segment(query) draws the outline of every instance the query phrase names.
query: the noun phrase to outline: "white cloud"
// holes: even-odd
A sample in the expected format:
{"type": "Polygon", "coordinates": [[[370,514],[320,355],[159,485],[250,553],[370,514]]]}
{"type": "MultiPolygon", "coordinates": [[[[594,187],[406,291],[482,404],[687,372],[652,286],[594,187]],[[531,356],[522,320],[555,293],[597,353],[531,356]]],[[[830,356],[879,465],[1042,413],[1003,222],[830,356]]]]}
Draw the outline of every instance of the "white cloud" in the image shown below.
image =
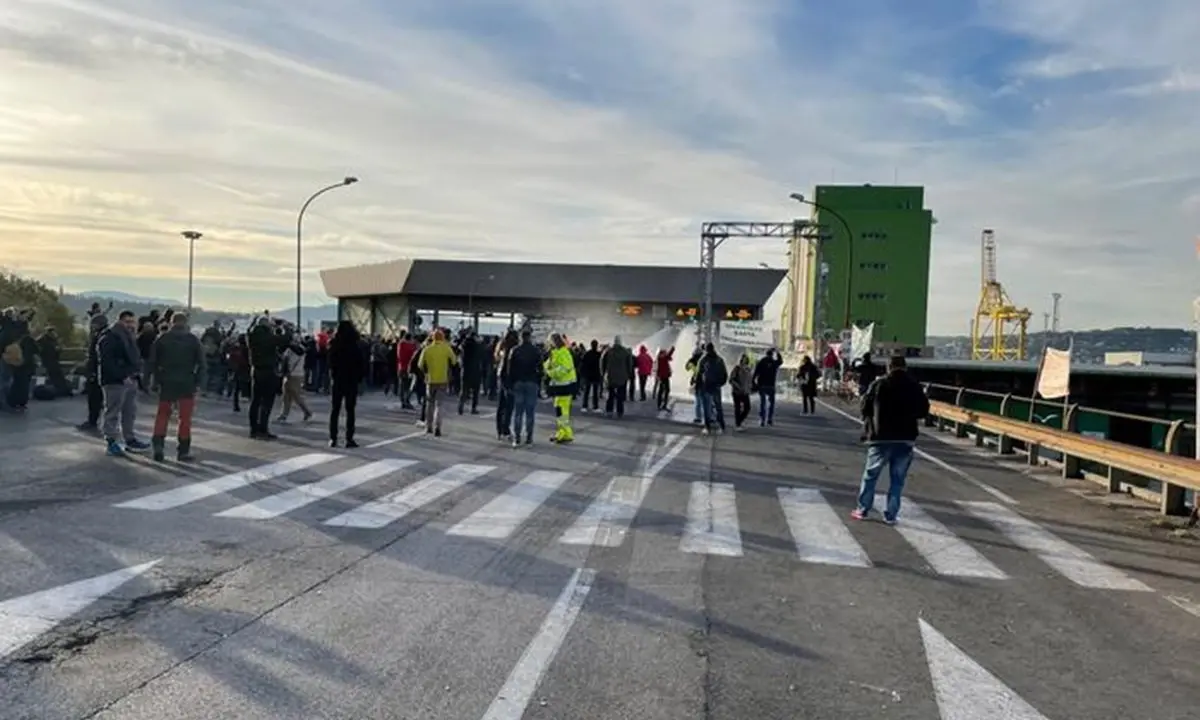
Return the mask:
{"type": "MultiPolygon", "coordinates": [[[[309,192],[351,173],[363,181],[318,199],[306,217],[306,303],[319,299],[315,269],[404,255],[601,262],[695,263],[700,221],[731,218],[787,220],[796,211],[785,196],[823,181],[924,183],[937,218],[930,330],[961,330],[975,305],[979,229],[995,226],[1001,243],[1000,270],[1014,300],[1040,312],[1054,290],[1068,296],[1066,323],[1079,326],[1188,321],[1192,281],[1200,141],[1182,90],[1200,69],[1200,30],[1184,19],[1191,3],[1045,0],[985,4],[984,20],[1055,49],[1019,60],[1002,87],[970,88],[953,76],[888,64],[906,34],[879,31],[839,54],[807,54],[780,26],[794,2],[612,0],[602,4],[560,0],[461,0],[464,16],[480,8],[530,17],[538,36],[504,43],[454,30],[443,18],[447,3],[287,0],[185,2],[181,0],[9,0],[0,17],[0,262],[79,289],[119,286],[161,296],[183,296],[187,260],[178,231],[199,228],[196,301],[203,305],[280,306],[292,303],[295,213],[309,192]],[[1113,100],[1098,117],[1093,106],[1055,100],[1053,89],[1026,96],[1030,82],[1067,82],[1079,72],[1098,69],[1159,72],[1177,91],[1113,100]],[[1019,128],[989,117],[979,101],[1000,96],[1040,109],[1019,128]],[[564,86],[555,90],[534,81],[538,71],[564,86]]],[[[759,241],[721,249],[720,263],[783,265],[783,246],[759,241]]]]}

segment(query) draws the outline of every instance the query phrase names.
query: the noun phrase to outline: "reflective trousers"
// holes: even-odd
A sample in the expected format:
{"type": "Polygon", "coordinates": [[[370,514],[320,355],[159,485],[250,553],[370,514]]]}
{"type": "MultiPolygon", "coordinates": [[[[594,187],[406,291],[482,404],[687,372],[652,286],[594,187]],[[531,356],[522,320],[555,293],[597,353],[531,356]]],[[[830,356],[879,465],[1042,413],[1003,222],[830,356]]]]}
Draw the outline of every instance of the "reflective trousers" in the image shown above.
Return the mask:
{"type": "Polygon", "coordinates": [[[571,413],[572,397],[568,395],[553,397],[553,404],[555,411],[556,432],[554,436],[554,441],[572,441],[574,436],[571,424],[571,413]]]}

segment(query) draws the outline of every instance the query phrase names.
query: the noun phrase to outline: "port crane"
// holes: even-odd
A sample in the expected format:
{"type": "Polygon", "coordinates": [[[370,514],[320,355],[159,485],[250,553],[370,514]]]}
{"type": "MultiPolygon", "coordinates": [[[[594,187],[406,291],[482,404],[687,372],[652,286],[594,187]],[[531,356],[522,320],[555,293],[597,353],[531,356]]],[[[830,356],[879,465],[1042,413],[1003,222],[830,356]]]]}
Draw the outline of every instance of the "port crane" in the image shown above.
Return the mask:
{"type": "Polygon", "coordinates": [[[981,236],[981,289],[972,329],[971,359],[976,360],[1024,360],[1027,356],[1027,340],[1028,322],[1032,315],[1029,309],[1016,307],[1010,300],[998,278],[996,256],[997,245],[994,230],[984,229],[981,236]]]}

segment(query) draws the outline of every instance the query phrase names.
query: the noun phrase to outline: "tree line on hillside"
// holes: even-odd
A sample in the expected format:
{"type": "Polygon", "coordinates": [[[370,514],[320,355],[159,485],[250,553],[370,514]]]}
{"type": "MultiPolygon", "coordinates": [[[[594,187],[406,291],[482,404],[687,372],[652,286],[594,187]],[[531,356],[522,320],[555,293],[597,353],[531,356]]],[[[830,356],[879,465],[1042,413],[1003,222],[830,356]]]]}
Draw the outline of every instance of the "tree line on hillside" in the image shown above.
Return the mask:
{"type": "Polygon", "coordinates": [[[59,300],[58,294],[42,283],[6,272],[0,271],[0,310],[11,307],[34,310],[34,315],[30,324],[37,334],[49,325],[55,328],[64,346],[72,345],[76,339],[76,327],[72,311],[59,300]]]}

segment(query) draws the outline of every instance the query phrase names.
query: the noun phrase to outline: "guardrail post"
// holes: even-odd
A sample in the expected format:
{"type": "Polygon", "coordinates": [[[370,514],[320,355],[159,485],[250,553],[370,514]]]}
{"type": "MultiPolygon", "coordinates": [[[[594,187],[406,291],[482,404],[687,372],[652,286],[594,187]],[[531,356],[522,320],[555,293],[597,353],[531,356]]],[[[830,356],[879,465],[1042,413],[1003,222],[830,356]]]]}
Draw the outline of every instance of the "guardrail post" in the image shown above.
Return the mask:
{"type": "MultiPolygon", "coordinates": [[[[1076,479],[1082,477],[1082,473],[1079,458],[1071,455],[1064,451],[1062,454],[1062,477],[1065,479],[1076,479]]],[[[1063,428],[1070,432],[1078,432],[1078,404],[1071,404],[1066,411],[1064,419],[1063,428]]]]}
{"type": "MultiPolygon", "coordinates": [[[[956,422],[954,425],[954,433],[956,438],[963,438],[967,437],[968,426],[963,423],[956,422]]],[[[955,397],[955,407],[963,407],[963,400],[967,388],[959,387],[955,397]]]]}
{"type": "MultiPolygon", "coordinates": [[[[1185,503],[1185,488],[1173,485],[1165,481],[1161,481],[1160,510],[1163,515],[1185,515],[1187,511],[1185,503]]],[[[1172,422],[1168,429],[1164,444],[1164,451],[1171,455],[1177,455],[1180,438],[1185,423],[1181,419],[1172,422]]]]}

